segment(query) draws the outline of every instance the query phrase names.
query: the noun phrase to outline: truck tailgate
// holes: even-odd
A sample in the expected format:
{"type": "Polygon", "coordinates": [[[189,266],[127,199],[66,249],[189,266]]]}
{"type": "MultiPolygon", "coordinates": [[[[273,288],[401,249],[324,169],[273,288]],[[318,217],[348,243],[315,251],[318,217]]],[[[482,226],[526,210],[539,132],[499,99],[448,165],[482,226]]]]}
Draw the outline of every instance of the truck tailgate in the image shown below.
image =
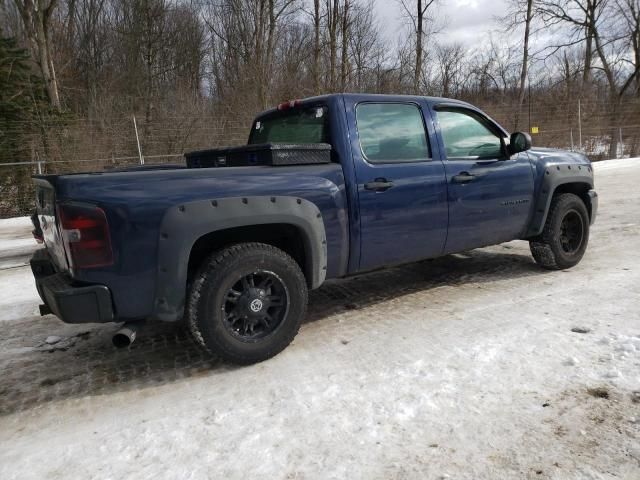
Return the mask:
{"type": "Polygon", "coordinates": [[[36,188],[36,204],[38,220],[43,234],[44,243],[49,253],[54,264],[59,271],[68,271],[69,268],[60,229],[57,223],[56,200],[55,189],[53,184],[43,177],[33,178],[36,188]]]}

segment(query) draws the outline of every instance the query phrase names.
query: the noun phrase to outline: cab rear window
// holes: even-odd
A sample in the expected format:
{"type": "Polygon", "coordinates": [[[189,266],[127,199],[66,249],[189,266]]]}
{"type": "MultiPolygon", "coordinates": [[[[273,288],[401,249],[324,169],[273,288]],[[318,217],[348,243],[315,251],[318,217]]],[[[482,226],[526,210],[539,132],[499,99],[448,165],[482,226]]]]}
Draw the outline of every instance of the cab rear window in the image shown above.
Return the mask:
{"type": "Polygon", "coordinates": [[[262,144],[266,143],[279,144],[329,143],[330,143],[327,106],[318,105],[309,107],[296,107],[284,111],[280,111],[261,117],[254,122],[248,144],[262,144]]]}

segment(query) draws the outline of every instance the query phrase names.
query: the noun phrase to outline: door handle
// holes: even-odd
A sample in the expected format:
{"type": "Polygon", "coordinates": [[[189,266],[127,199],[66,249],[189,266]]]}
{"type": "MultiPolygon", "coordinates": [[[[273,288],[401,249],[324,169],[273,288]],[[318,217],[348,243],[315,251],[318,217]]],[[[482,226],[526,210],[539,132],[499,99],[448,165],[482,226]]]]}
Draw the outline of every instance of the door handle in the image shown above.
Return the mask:
{"type": "Polygon", "coordinates": [[[468,183],[476,179],[477,177],[476,175],[470,174],[467,172],[461,172],[461,173],[452,177],[452,183],[462,183],[460,184],[468,183]]]}
{"type": "Polygon", "coordinates": [[[367,190],[379,192],[383,192],[393,187],[393,182],[388,180],[384,178],[376,178],[374,181],[365,183],[364,186],[365,190],[367,190]]]}

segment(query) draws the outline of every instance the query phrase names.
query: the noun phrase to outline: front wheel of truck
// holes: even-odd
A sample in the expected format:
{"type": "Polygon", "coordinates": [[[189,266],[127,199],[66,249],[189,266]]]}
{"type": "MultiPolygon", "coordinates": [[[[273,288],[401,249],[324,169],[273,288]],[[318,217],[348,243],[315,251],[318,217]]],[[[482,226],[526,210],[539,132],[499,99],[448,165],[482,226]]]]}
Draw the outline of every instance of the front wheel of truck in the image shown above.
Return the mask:
{"type": "Polygon", "coordinates": [[[575,266],[582,258],[588,245],[590,220],[588,212],[584,203],[576,194],[565,193],[557,195],[553,198],[543,231],[539,236],[530,241],[530,248],[535,261],[545,268],[555,270],[565,269],[575,266]]]}
{"type": "Polygon", "coordinates": [[[306,311],[308,294],[306,280],[297,262],[285,252],[271,245],[259,243],[243,243],[228,247],[211,255],[204,263],[193,280],[189,296],[187,312],[189,328],[196,340],[212,354],[228,362],[238,364],[252,364],[271,358],[288,346],[296,335],[306,311]]]}

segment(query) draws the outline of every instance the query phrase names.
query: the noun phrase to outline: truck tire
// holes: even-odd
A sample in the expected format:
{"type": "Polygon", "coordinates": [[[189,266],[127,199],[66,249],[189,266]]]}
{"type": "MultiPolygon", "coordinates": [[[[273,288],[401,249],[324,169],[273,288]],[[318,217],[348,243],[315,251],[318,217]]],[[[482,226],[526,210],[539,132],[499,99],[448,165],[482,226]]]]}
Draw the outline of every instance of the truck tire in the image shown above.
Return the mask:
{"type": "Polygon", "coordinates": [[[260,362],[276,355],[289,345],[297,333],[306,311],[308,296],[306,280],[297,262],[282,250],[270,245],[259,243],[242,243],[225,248],[211,255],[204,263],[196,275],[191,286],[187,309],[189,329],[197,341],[212,354],[227,362],[245,365],[260,362]]]}
{"type": "Polygon", "coordinates": [[[540,235],[530,241],[530,249],[536,263],[547,269],[556,270],[566,269],[574,266],[579,263],[585,252],[589,237],[589,216],[585,205],[579,197],[570,193],[564,193],[553,197],[543,231],[540,235]]]}

